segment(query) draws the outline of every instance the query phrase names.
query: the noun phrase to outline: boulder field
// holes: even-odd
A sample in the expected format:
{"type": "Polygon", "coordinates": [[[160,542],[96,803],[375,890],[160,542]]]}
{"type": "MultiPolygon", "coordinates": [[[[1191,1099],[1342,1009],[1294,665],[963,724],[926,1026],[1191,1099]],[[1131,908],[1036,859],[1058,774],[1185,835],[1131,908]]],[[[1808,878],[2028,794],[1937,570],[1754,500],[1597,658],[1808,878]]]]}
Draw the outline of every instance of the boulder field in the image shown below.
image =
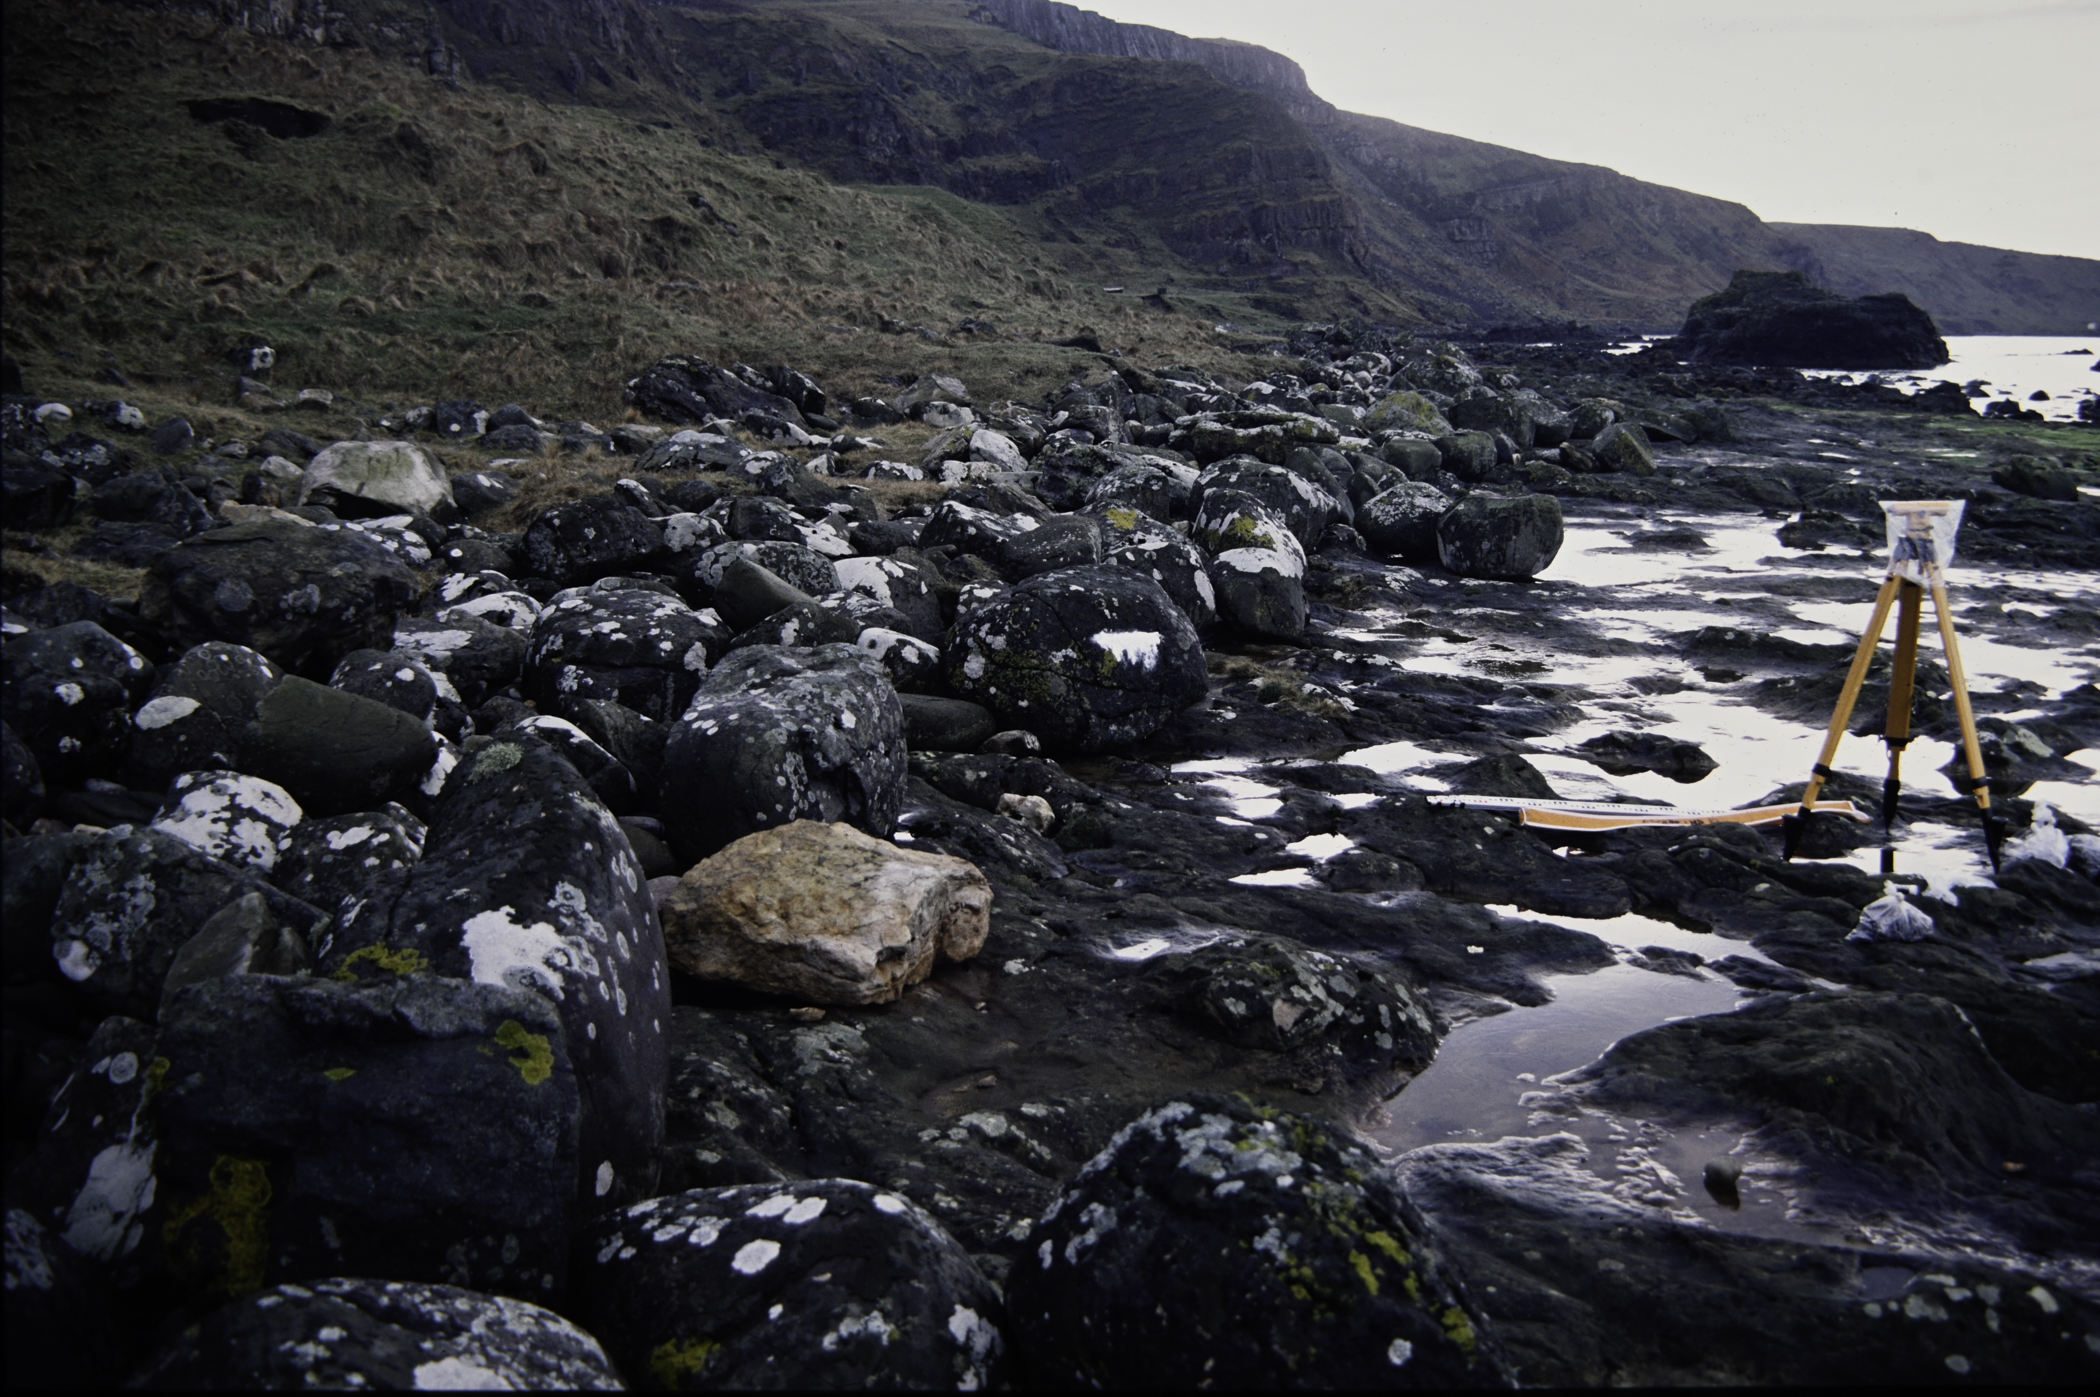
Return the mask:
{"type": "MultiPolygon", "coordinates": [[[[848,403],[801,372],[665,357],[627,384],[637,420],[611,431],[445,401],[328,444],[285,428],[217,444],[122,408],[7,397],[4,703],[7,1378],[26,1387],[1446,1386],[2085,1381],[2100,1377],[2100,841],[2064,794],[2092,781],[2099,462],[2072,438],[1944,438],[1967,397],[1829,385],[1786,371],[1511,333],[1465,346],[1334,325],[1300,330],[1252,381],[1111,360],[1039,403],[985,402],[945,374],[848,403]],[[1548,838],[1510,813],[1436,803],[1441,794],[1713,802],[1703,782],[1780,800],[1806,771],[1744,772],[1733,734],[1822,727],[1850,655],[1827,610],[1872,596],[1884,498],[1963,498],[1962,558],[2003,572],[1993,606],[1971,606],[1989,777],[2013,840],[1996,877],[1871,872],[1874,833],[1820,821],[1792,863],[1768,832],[1725,825],[1548,838]],[[1393,1145],[1409,1092],[1474,1025],[1571,1000],[1616,975],[1733,1002],[1724,1013],[1658,1012],[1611,1045],[1473,1094],[1522,1102],[1525,1127],[1393,1145]],[[1696,741],[1668,718],[1696,698],[1735,713],[1696,741]],[[69,577],[136,577],[133,596],[69,577]]],[[[1945,847],[1980,851],[1972,808],[1914,771],[1904,810],[1945,847]]],[[[1928,662],[1918,731],[1945,743],[1953,709],[1928,662]]],[[[1870,734],[1887,699],[1882,667],[1858,710],[1870,734]]]]}

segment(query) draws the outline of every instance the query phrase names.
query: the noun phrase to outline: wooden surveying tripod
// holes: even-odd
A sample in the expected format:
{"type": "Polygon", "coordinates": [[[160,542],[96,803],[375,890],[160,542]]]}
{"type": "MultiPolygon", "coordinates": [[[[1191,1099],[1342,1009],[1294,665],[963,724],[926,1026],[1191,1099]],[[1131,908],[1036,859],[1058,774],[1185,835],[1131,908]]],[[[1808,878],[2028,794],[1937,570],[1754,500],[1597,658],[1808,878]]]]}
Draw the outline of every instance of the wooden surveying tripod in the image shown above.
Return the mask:
{"type": "Polygon", "coordinates": [[[1998,868],[2003,830],[1990,808],[1990,796],[1944,579],[1944,568],[1952,559],[1963,508],[1962,501],[1885,502],[1891,553],[1889,569],[1845,681],[1821,751],[1797,811],[1784,819],[1784,856],[1790,859],[1796,853],[1824,782],[1835,774],[1830,764],[1845,733],[1892,607],[1898,612],[1885,739],[1889,748],[1888,773],[1884,783],[1882,817],[1885,830],[1893,824],[1899,806],[1901,753],[1913,738],[1910,731],[1923,598],[1930,591],[1963,736],[1969,779],[1966,785],[1976,799],[1993,868],[1998,868]]]}

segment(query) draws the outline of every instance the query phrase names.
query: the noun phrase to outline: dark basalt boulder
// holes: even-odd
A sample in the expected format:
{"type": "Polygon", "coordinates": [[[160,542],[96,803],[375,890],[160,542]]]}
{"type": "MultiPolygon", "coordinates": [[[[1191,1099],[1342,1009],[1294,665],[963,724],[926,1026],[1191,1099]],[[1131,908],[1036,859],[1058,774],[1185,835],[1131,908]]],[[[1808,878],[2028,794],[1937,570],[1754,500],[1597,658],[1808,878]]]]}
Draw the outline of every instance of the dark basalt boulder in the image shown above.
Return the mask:
{"type": "Polygon", "coordinates": [[[181,839],[151,827],[97,833],[85,847],[72,850],[56,904],[47,922],[50,952],[59,972],[102,1011],[151,1021],[157,1014],[168,974],[182,948],[214,914],[250,892],[259,892],[280,921],[310,938],[326,924],[322,913],[262,882],[254,870],[209,857],[181,839]]]}
{"type": "Polygon", "coordinates": [[[1582,755],[1602,769],[1617,776],[1640,771],[1653,771],[1685,784],[1698,781],[1717,768],[1718,763],[1696,744],[1669,738],[1661,734],[1618,731],[1604,734],[1583,743],[1579,749],[1582,755]]]}
{"type": "Polygon", "coordinates": [[[1221,1382],[1250,1387],[1504,1387],[1512,1376],[1477,1307],[1430,1238],[1420,1215],[1369,1150],[1322,1123],[1223,1097],[1199,1095],[1169,1102],[1126,1126],[1063,1190],[1031,1231],[1009,1279],[1009,1335],[1017,1367],[1049,1385],[1181,1388],[1221,1382]]]}
{"type": "Polygon", "coordinates": [[[839,576],[833,562],[805,545],[778,540],[729,541],[706,548],[697,555],[690,568],[691,581],[708,592],[718,586],[725,570],[735,558],[746,558],[811,597],[820,597],[839,589],[839,576]]]}
{"type": "Polygon", "coordinates": [[[7,723],[0,721],[0,818],[19,829],[26,829],[43,808],[46,790],[35,755],[7,723]]]}
{"type": "Polygon", "coordinates": [[[721,631],[676,597],[645,590],[592,591],[563,596],[544,610],[533,628],[527,659],[527,684],[544,711],[560,711],[562,706],[585,699],[613,700],[658,721],[672,719],[686,708],[707,670],[709,650],[723,645],[721,631]]]}
{"type": "Polygon", "coordinates": [[[1346,1080],[1386,1071],[1420,1072],[1434,1057],[1439,1036],[1434,1012],[1418,992],[1384,972],[1277,937],[1242,935],[1227,938],[1193,952],[1159,957],[1151,972],[1179,986],[1181,1008],[1238,1048],[1298,1055],[1303,1079],[1317,1080],[1330,1070],[1346,1080]]]}
{"type": "Polygon", "coordinates": [[[325,677],[344,654],[357,649],[389,649],[396,617],[410,606],[420,589],[413,573],[382,545],[354,530],[327,530],[280,520],[218,528],[157,555],[141,588],[140,617],[184,647],[208,640],[221,640],[255,649],[286,670],[325,677]]]}
{"type": "Polygon", "coordinates": [[[1026,728],[1053,744],[1084,751],[1142,739],[1208,692],[1207,670],[1195,628],[1157,583],[1123,567],[1095,566],[1042,573],[971,609],[957,621],[946,655],[949,685],[959,695],[987,705],[1011,726],[1026,728]]]}
{"type": "Polygon", "coordinates": [[[565,1279],[568,1233],[577,1204],[578,1082],[555,1008],[532,991],[423,974],[383,975],[375,984],[240,973],[183,987],[165,1005],[156,1052],[169,1063],[157,1103],[164,1242],[171,1271],[201,1298],[233,1298],[264,1284],[325,1278],[346,1269],[402,1282],[461,1279],[510,1294],[558,1302],[565,1279]]]}
{"type": "Polygon", "coordinates": [[[321,970],[356,977],[410,967],[530,992],[551,1003],[566,1033],[567,1057],[575,1063],[582,1108],[573,1192],[584,1209],[622,1205],[650,1194],[662,1135],[669,983],[660,928],[641,870],[619,823],[566,758],[532,735],[513,730],[473,752],[451,775],[435,810],[422,858],[399,877],[399,892],[373,914],[341,929],[321,970]]]}
{"type": "Polygon", "coordinates": [[[9,1203],[5,1221],[5,1382],[10,1391],[107,1388],[118,1378],[118,1326],[109,1291],[98,1267],[65,1244],[29,1210],[9,1203]]]}
{"type": "Polygon", "coordinates": [[[642,570],[649,560],[664,548],[664,533],[660,526],[630,504],[610,495],[555,506],[534,520],[525,533],[520,555],[530,572],[571,586],[613,575],[642,570]]]}
{"type": "Polygon", "coordinates": [[[274,869],[286,839],[303,818],[303,811],[284,789],[269,782],[228,769],[186,772],[174,779],[151,823],[153,828],[171,834],[212,857],[250,868],[266,876],[274,869]]]}
{"type": "Polygon", "coordinates": [[[131,1375],[130,1386],[159,1390],[401,1390],[480,1387],[519,1390],[621,1390],[626,1386],[593,1337],[542,1306],[450,1286],[330,1277],[303,1285],[278,1285],[231,1302],[175,1336],[131,1375]]]}
{"type": "Polygon", "coordinates": [[[98,1024],[35,1131],[28,1160],[9,1176],[9,1205],[26,1209],[72,1252],[106,1269],[108,1278],[134,1282],[139,1265],[158,1252],[155,1246],[140,1247],[165,1216],[157,1204],[153,1165],[158,1142],[149,1103],[154,1091],[155,1031],[150,1023],[115,1015],[98,1024]]]}
{"type": "Polygon", "coordinates": [[[225,642],[209,641],[193,646],[163,672],[151,698],[134,713],[129,761],[133,782],[153,789],[185,770],[237,767],[247,728],[254,722],[263,700],[285,676],[282,670],[257,650],[225,642]]]}
{"type": "Polygon", "coordinates": [[[282,786],[307,810],[324,815],[371,808],[412,793],[431,770],[439,751],[436,737],[423,722],[379,701],[289,675],[264,696],[243,736],[238,767],[282,786]]]}
{"type": "Polygon", "coordinates": [[[849,823],[878,838],[889,838],[900,810],[907,763],[903,716],[895,690],[876,657],[845,644],[826,644],[806,651],[759,645],[733,652],[709,674],[690,707],[676,720],[664,749],[659,805],[669,843],[687,867],[753,831],[802,819],[849,823]]]}
{"type": "Polygon", "coordinates": [[[439,691],[434,673],[415,656],[403,651],[360,650],[343,657],[330,677],[329,687],[376,701],[429,726],[438,706],[439,691]]]}
{"type": "Polygon", "coordinates": [[[12,527],[28,530],[50,528],[64,523],[72,517],[78,487],[74,478],[39,460],[10,457],[8,463],[0,471],[0,502],[12,527]]]}
{"type": "Polygon", "coordinates": [[[899,1195],[843,1178],[695,1190],[649,1201],[603,1221],[580,1242],[575,1312],[636,1382],[673,1389],[761,1387],[812,1390],[875,1388],[987,1390],[1002,1374],[1001,1307],[997,1293],[958,1243],[929,1214],[899,1195]]]}
{"type": "Polygon", "coordinates": [[[8,636],[0,655],[0,716],[31,750],[41,771],[61,781],[107,774],[121,757],[131,728],[130,709],[152,688],[155,667],[131,647],[91,621],[78,621],[55,628],[8,636]]]}
{"type": "Polygon", "coordinates": [[[1207,494],[1195,520],[1194,537],[1213,553],[1207,568],[1221,621],[1244,634],[1296,643],[1303,638],[1309,612],[1303,583],[1307,564],[1303,547],[1287,525],[1256,498],[1242,492],[1215,489],[1207,494]]]}
{"type": "Polygon", "coordinates": [[[1688,362],[1853,370],[1925,369],[1950,362],[1947,347],[1931,317],[1902,293],[1890,293],[1850,298],[1814,285],[1804,273],[1736,271],[1728,288],[1694,302],[1671,349],[1688,362]]]}
{"type": "Polygon", "coordinates": [[[1252,497],[1288,528],[1305,548],[1313,548],[1330,522],[1345,521],[1350,510],[1335,494],[1300,471],[1235,456],[1205,469],[1192,486],[1189,503],[1197,534],[1208,540],[1222,509],[1210,501],[1211,494],[1252,497]]]}
{"type": "Polygon", "coordinates": [[[1177,530],[1131,506],[1093,504],[1085,512],[1101,522],[1103,535],[1103,562],[1152,578],[1200,631],[1211,624],[1217,616],[1217,595],[1208,573],[1208,560],[1200,548],[1177,530]]]}
{"type": "Polygon", "coordinates": [[[1356,527],[1371,548],[1383,556],[1414,562],[1436,562],[1439,557],[1436,533],[1437,522],[1452,506],[1451,498],[1433,486],[1413,481],[1399,481],[1369,499],[1357,512],[1356,527]]]}
{"type": "Polygon", "coordinates": [[[393,650],[413,656],[420,664],[449,680],[459,701],[470,708],[479,706],[489,695],[516,684],[524,674],[532,621],[522,631],[504,620],[524,615],[523,605],[514,610],[498,609],[505,603],[531,603],[522,593],[507,593],[480,614],[456,606],[435,617],[404,616],[397,621],[392,638],[393,650]]]}
{"type": "Polygon", "coordinates": [[[1531,495],[1507,500],[1478,494],[1467,497],[1439,518],[1436,529],[1439,558],[1446,569],[1463,577],[1527,580],[1551,564],[1564,539],[1563,520],[1559,501],[1551,495],[1531,495]]]}
{"type": "Polygon", "coordinates": [[[663,358],[625,385],[624,399],[650,416],[676,422],[703,423],[713,418],[735,419],[747,411],[756,411],[800,427],[807,425],[801,409],[787,397],[752,385],[728,370],[690,356],[676,355],[663,358]]]}
{"type": "Polygon", "coordinates": [[[348,913],[354,919],[357,903],[371,900],[385,875],[419,861],[427,833],[425,825],[401,805],[390,804],[380,809],[302,820],[287,836],[271,881],[288,894],[333,915],[348,913]]]}

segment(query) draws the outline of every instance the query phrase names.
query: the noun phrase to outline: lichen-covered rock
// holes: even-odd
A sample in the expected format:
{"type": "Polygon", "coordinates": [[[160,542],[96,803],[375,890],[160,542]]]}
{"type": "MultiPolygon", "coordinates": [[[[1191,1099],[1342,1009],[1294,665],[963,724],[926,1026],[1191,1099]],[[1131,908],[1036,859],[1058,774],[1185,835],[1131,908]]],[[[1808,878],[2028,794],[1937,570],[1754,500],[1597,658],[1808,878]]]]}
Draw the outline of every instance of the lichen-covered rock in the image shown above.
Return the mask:
{"type": "Polygon", "coordinates": [[[1288,529],[1306,549],[1314,547],[1329,524],[1346,518],[1348,508],[1335,495],[1300,471],[1235,457],[1212,466],[1201,473],[1191,491],[1190,504],[1194,520],[1192,534],[1214,553],[1222,550],[1218,537],[1224,518],[1239,500],[1252,498],[1288,529]]]}
{"type": "Polygon", "coordinates": [[[968,960],[981,949],[988,931],[991,891],[982,874],[965,860],[897,846],[840,824],[800,821],[744,837],[688,870],[660,907],[669,959],[675,967],[704,979],[727,981],[820,1004],[887,1003],[930,974],[937,959],[968,960]]]}
{"type": "Polygon", "coordinates": [[[176,837],[209,856],[252,868],[265,876],[274,869],[294,827],[300,823],[304,812],[288,792],[272,783],[229,770],[187,772],[175,778],[151,827],[176,837]]]}
{"type": "Polygon", "coordinates": [[[1128,1125],[1069,1183],[1037,1222],[1009,1279],[1009,1337],[1018,1367],[1053,1385],[1177,1388],[1222,1380],[1250,1387],[1475,1387],[1511,1385],[1497,1345],[1409,1203],[1371,1151],[1324,1124],[1222,1097],[1196,1096],[1167,1103],[1128,1125]]]}
{"type": "Polygon", "coordinates": [[[597,578],[640,570],[664,545],[662,527],[625,501],[610,495],[555,506],[535,519],[525,532],[521,554],[531,573],[571,585],[591,582],[597,578]]]}
{"type": "Polygon", "coordinates": [[[540,714],[513,724],[504,731],[530,734],[566,760],[586,782],[601,802],[616,815],[634,812],[638,790],[634,776],[617,758],[574,722],[549,714],[540,714]]]}
{"type": "Polygon", "coordinates": [[[1241,455],[1279,464],[1296,448],[1307,445],[1332,445],[1340,440],[1340,429],[1333,423],[1310,414],[1269,409],[1258,409],[1198,417],[1184,435],[1179,429],[1171,440],[1177,446],[1185,445],[1198,461],[1206,463],[1241,455]]]}
{"type": "Polygon", "coordinates": [[[192,647],[162,673],[151,698],[133,714],[130,759],[135,781],[150,788],[160,786],[184,771],[237,767],[247,728],[253,723],[264,698],[284,676],[283,671],[258,651],[239,645],[210,640],[192,647]]]}
{"type": "Polygon", "coordinates": [[[155,1163],[158,1145],[150,1104],[159,1087],[163,1070],[156,1065],[155,1032],[150,1023],[122,1016],[105,1019],[90,1036],[76,1066],[54,1094],[34,1136],[28,1158],[9,1178],[9,1205],[26,1209],[72,1252],[110,1270],[108,1274],[134,1280],[142,1243],[165,1214],[158,1208],[155,1163]]]}
{"type": "Polygon", "coordinates": [[[679,1390],[755,1387],[792,1389],[925,1388],[987,1389],[999,1378],[1002,1354],[998,1295],[964,1251],[932,1217],[903,1197],[851,1179],[814,1180],[697,1190],[648,1201],[599,1223],[580,1245],[576,1311],[637,1383],[679,1390]]]}
{"type": "Polygon", "coordinates": [[[1235,1047],[1299,1055],[1312,1078],[1329,1072],[1346,1079],[1384,1071],[1420,1072],[1433,1059],[1439,1037],[1433,1011],[1416,991],[1385,973],[1279,938],[1244,935],[1229,937],[1195,951],[1161,958],[1154,972],[1181,983],[1184,1009],[1205,1021],[1235,1047]]]}
{"type": "Polygon", "coordinates": [[[10,635],[0,653],[0,715],[30,749],[43,773],[61,781],[109,773],[122,755],[130,730],[130,710],[152,687],[155,669],[138,651],[91,621],[78,621],[54,628],[10,635]]]}
{"type": "Polygon", "coordinates": [[[994,537],[981,548],[981,555],[1009,581],[1017,581],[1056,569],[1091,565],[1102,561],[1102,528],[1094,518],[1079,514],[1050,515],[1036,522],[1035,528],[1003,537],[994,537]]]}
{"type": "Polygon", "coordinates": [[[1037,528],[1040,521],[1028,514],[1001,515],[956,499],[945,499],[936,506],[920,532],[919,543],[920,548],[948,547],[959,553],[975,554],[990,561],[993,549],[1037,528]]]}
{"type": "Polygon", "coordinates": [[[987,705],[1009,723],[1030,729],[1049,742],[1084,751],[1145,738],[1208,691],[1207,673],[1194,627],[1156,582],[1123,567],[1095,566],[1039,574],[976,606],[958,619],[946,655],[949,683],[956,693],[987,705]]]}
{"type": "Polygon", "coordinates": [[[891,556],[879,557],[847,557],[834,564],[841,588],[867,596],[901,614],[907,623],[901,628],[917,638],[938,645],[946,637],[938,588],[943,579],[915,557],[891,556]]]}
{"type": "Polygon", "coordinates": [[[1375,495],[1358,510],[1355,525],[1371,548],[1385,557],[1397,557],[1413,563],[1438,561],[1436,523],[1451,506],[1451,499],[1433,486],[1413,481],[1401,481],[1375,495]]]}
{"type": "MultiPolygon", "coordinates": [[[[362,650],[345,655],[329,678],[329,687],[379,702],[427,726],[433,724],[441,693],[439,675],[411,652],[362,650]]],[[[453,705],[459,705],[460,695],[448,679],[444,679],[442,694],[453,705]]]]}
{"type": "Polygon", "coordinates": [[[579,1082],[555,1006],[528,990],[419,973],[397,954],[389,972],[366,984],[243,973],[179,989],[164,1008],[156,1052],[168,1062],[156,1108],[165,1245],[170,1267],[201,1298],[233,1298],[266,1284],[354,1273],[410,1281],[463,1283],[553,1302],[562,1294],[571,1221],[577,1208],[579,1082]]]}
{"type": "Polygon", "coordinates": [[[811,596],[822,596],[839,589],[840,584],[835,565],[829,559],[803,544],[774,540],[720,543],[703,551],[693,565],[692,578],[697,585],[710,592],[718,585],[724,570],[734,558],[744,557],[763,567],[790,585],[811,596]]]}
{"type": "Polygon", "coordinates": [[[391,803],[379,809],[304,820],[288,835],[271,881],[288,894],[335,916],[354,921],[358,905],[373,898],[383,874],[419,861],[427,834],[425,825],[401,805],[391,803]]]}
{"type": "Polygon", "coordinates": [[[447,678],[463,706],[478,707],[488,696],[518,682],[524,671],[530,631],[541,609],[522,593],[501,593],[448,609],[434,618],[404,616],[397,621],[392,636],[392,649],[411,655],[430,670],[447,678]]]}
{"type": "Polygon", "coordinates": [[[1090,505],[1087,512],[1101,521],[1104,537],[1103,561],[1153,579],[1199,630],[1210,625],[1216,618],[1216,598],[1202,550],[1176,529],[1133,507],[1112,505],[1090,505]]]}
{"type": "Polygon", "coordinates": [[[1475,493],[1442,515],[1437,524],[1438,553],[1444,568],[1463,577],[1527,579],[1550,566],[1565,537],[1559,500],[1549,495],[1530,495],[1508,500],[1475,493]]]}
{"type": "Polygon", "coordinates": [[[575,1193],[584,1207],[610,1206],[648,1195],[662,1132],[669,984],[657,914],[626,834],[569,761],[532,735],[512,730],[472,753],[445,783],[419,861],[386,881],[399,890],[339,931],[321,970],[358,978],[408,964],[483,984],[529,991],[550,1003],[565,1028],[568,1055],[576,1064],[582,1107],[575,1193]]]}
{"type": "Polygon", "coordinates": [[[1453,403],[1446,416],[1456,428],[1504,434],[1518,449],[1531,450],[1536,443],[1536,430],[1527,401],[1487,391],[1484,395],[1465,397],[1453,403]]]}
{"type": "Polygon", "coordinates": [[[363,514],[392,515],[405,512],[428,515],[455,502],[451,482],[437,462],[421,447],[409,441],[342,441],[325,448],[308,463],[300,480],[298,504],[324,504],[340,515],[363,514]]]}
{"type": "Polygon", "coordinates": [[[1208,568],[1221,620],[1243,634],[1295,642],[1303,637],[1308,612],[1304,589],[1306,555],[1296,535],[1256,498],[1234,491],[1216,490],[1206,496],[1199,519],[1200,536],[1213,555],[1208,568]]]}
{"type": "Polygon", "coordinates": [[[218,639],[258,650],[283,669],[325,677],[344,653],[363,648],[389,649],[394,622],[419,591],[414,575],[382,545],[356,530],[328,530],[280,520],[250,522],[213,530],[157,555],[141,588],[140,617],[183,646],[218,639]]]}
{"type": "Polygon", "coordinates": [[[1086,508],[1098,517],[1102,509],[1117,508],[1133,510],[1161,519],[1170,518],[1175,513],[1177,501],[1186,503],[1187,487],[1177,488],[1177,480],[1165,470],[1151,465],[1126,464],[1116,468],[1092,483],[1085,495],[1086,508]]]}
{"type": "Polygon", "coordinates": [[[666,742],[659,807],[670,844],[689,865],[755,830],[803,819],[847,823],[882,838],[894,830],[907,765],[903,720],[895,690],[875,658],[850,646],[832,643],[805,651],[758,645],[732,653],[710,674],[666,742]]]}
{"type": "Polygon", "coordinates": [[[72,858],[49,924],[51,951],[61,973],[103,1011],[151,1021],[157,1011],[165,981],[179,951],[212,915],[248,892],[260,892],[276,914],[308,936],[326,922],[322,914],[259,880],[253,870],[211,858],[184,841],[158,830],[121,827],[97,835],[72,858]]]}
{"type": "Polygon", "coordinates": [[[895,629],[871,626],[861,630],[854,642],[856,647],[874,656],[882,665],[900,696],[907,693],[938,693],[945,688],[941,651],[937,646],[895,629]]]}
{"type": "Polygon", "coordinates": [[[595,1339],[562,1317],[538,1305],[454,1287],[383,1280],[328,1278],[297,1285],[278,1285],[228,1303],[172,1338],[133,1372],[129,1385],[150,1390],[421,1390],[425,1389],[618,1390],[626,1386],[595,1339]]]}
{"type": "Polygon", "coordinates": [[[431,768],[439,752],[436,739],[427,725],[381,702],[288,675],[264,696],[244,736],[239,767],[284,787],[306,809],[321,815],[370,808],[413,792],[431,768]]]}
{"type": "Polygon", "coordinates": [[[1499,454],[1494,436],[1490,433],[1481,431],[1457,431],[1437,438],[1434,443],[1441,456],[1442,468],[1460,481],[1478,482],[1487,480],[1498,463],[1499,454]]]}
{"type": "Polygon", "coordinates": [[[1434,402],[1410,389],[1386,395],[1366,415],[1363,426],[1370,431],[1409,430],[1424,432],[1433,437],[1447,435],[1453,428],[1434,402]]]}
{"type": "Polygon", "coordinates": [[[1648,434],[1637,422],[1615,422],[1604,427],[1587,446],[1588,455],[1595,461],[1595,471],[1603,473],[1620,473],[1646,477],[1656,474],[1657,463],[1648,434]]]}
{"type": "Polygon", "coordinates": [[[579,591],[562,596],[543,611],[533,629],[527,659],[530,690],[549,712],[584,699],[613,700],[656,720],[668,720],[684,710],[706,674],[710,647],[721,645],[720,631],[676,597],[646,590],[579,591]]]}

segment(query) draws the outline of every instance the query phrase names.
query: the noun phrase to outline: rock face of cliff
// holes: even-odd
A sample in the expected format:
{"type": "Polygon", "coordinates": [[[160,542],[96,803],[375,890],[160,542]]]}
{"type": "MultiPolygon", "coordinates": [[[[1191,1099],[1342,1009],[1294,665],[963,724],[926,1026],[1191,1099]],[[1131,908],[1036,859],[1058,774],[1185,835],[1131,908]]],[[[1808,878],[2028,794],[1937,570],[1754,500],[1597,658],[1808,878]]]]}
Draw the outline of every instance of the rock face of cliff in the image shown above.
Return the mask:
{"type": "Polygon", "coordinates": [[[1738,269],[1799,270],[1847,295],[1906,293],[1951,333],[2075,333],[2100,315],[2100,262],[1947,244],[1913,231],[1765,223],[1742,205],[1335,108],[1313,92],[1296,62],[1262,47],[1122,23],[1052,0],[434,0],[430,7],[391,0],[134,0],[135,6],[198,16],[298,44],[351,45],[404,54],[452,89],[490,83],[603,110],[731,152],[763,153],[847,184],[931,186],[996,209],[1079,268],[1252,294],[1283,319],[1359,314],[1406,322],[1575,318],[1666,331],[1738,269]]]}

